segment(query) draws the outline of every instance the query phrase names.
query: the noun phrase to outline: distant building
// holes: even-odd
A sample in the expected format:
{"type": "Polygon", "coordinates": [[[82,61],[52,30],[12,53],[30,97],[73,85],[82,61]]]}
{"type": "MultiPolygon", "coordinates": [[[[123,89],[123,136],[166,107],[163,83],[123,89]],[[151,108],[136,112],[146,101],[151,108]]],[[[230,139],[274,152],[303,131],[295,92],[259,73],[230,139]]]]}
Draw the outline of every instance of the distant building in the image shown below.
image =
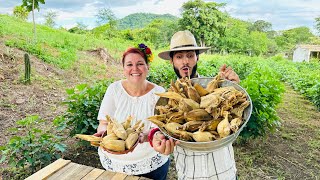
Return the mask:
{"type": "Polygon", "coordinates": [[[293,53],[293,62],[309,62],[311,58],[315,58],[320,59],[320,45],[297,45],[293,53]]]}

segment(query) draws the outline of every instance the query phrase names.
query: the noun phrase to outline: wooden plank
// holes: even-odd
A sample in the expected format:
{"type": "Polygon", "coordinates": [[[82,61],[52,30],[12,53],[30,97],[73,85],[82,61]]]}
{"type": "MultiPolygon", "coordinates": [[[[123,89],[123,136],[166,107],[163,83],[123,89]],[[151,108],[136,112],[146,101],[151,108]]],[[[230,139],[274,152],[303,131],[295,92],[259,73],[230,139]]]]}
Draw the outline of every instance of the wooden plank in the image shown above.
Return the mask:
{"type": "Polygon", "coordinates": [[[59,159],[45,167],[32,175],[25,179],[28,180],[35,180],[44,179],[48,177],[61,169],[67,165],[71,162],[70,160],[66,160],[59,158],[61,159],[59,159]]]}
{"type": "Polygon", "coordinates": [[[109,171],[103,171],[105,172],[101,174],[97,179],[98,180],[103,180],[110,179],[117,173],[109,171]]]}
{"type": "Polygon", "coordinates": [[[113,176],[111,180],[123,180],[128,176],[126,174],[120,173],[115,173],[117,174],[113,176]]]}
{"type": "Polygon", "coordinates": [[[69,174],[70,173],[71,173],[81,165],[74,163],[70,162],[72,163],[70,163],[66,166],[51,176],[47,178],[49,179],[47,180],[54,180],[64,177],[64,176],[69,174]]]}
{"type": "Polygon", "coordinates": [[[87,174],[86,176],[81,179],[82,180],[93,180],[98,178],[104,171],[105,170],[94,168],[96,169],[94,169],[87,174]]]}
{"type": "Polygon", "coordinates": [[[128,176],[123,180],[139,180],[139,177],[137,176],[128,176]]]}
{"type": "Polygon", "coordinates": [[[65,179],[66,180],[71,180],[69,179],[76,180],[80,180],[85,176],[93,169],[95,168],[92,167],[83,165],[79,165],[81,166],[79,167],[73,171],[74,172],[67,174],[69,175],[66,175],[59,179],[61,180],[65,179]]]}
{"type": "MultiPolygon", "coordinates": [[[[75,180],[79,180],[88,174],[93,168],[93,167],[82,165],[74,163],[70,163],[73,165],[71,167],[64,171],[60,173],[59,172],[48,178],[51,179],[68,180],[70,179],[75,180]]],[[[61,172],[63,170],[62,168],[61,172]]]]}

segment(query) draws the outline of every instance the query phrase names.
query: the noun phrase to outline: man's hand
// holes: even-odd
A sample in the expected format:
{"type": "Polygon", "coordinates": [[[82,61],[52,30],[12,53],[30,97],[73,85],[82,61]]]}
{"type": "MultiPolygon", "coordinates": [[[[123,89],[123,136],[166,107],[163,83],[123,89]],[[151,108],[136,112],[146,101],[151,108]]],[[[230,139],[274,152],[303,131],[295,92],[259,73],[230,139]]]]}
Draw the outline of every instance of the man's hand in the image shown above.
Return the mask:
{"type": "Polygon", "coordinates": [[[178,144],[180,142],[176,141],[174,143],[174,141],[171,137],[168,141],[165,137],[160,131],[159,131],[155,133],[152,141],[153,147],[156,151],[162,154],[167,155],[171,154],[173,152],[174,148],[174,146],[178,144]]]}
{"type": "Polygon", "coordinates": [[[220,71],[222,78],[232,81],[233,81],[239,84],[240,80],[239,77],[233,70],[230,66],[228,67],[227,68],[226,64],[225,64],[220,67],[220,71]]]}

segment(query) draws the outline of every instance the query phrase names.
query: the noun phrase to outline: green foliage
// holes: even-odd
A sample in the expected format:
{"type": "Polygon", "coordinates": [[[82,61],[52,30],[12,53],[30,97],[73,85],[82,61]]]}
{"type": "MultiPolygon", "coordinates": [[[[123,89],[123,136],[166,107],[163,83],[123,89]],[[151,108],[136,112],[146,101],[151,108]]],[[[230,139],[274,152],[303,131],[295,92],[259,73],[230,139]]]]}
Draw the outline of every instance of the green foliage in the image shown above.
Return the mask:
{"type": "Polygon", "coordinates": [[[227,16],[226,14],[218,10],[218,8],[222,7],[226,4],[221,3],[221,4],[213,2],[205,2],[201,0],[191,0],[183,4],[182,9],[182,17],[179,21],[179,25],[184,29],[186,29],[193,33],[196,39],[200,41],[200,46],[211,46],[216,47],[218,43],[218,39],[224,36],[225,32],[227,16]]]}
{"type": "Polygon", "coordinates": [[[235,19],[229,18],[227,22],[227,26],[225,32],[225,36],[220,38],[219,44],[219,48],[221,52],[226,53],[246,53],[248,50],[247,44],[248,42],[249,33],[248,28],[249,24],[243,21],[235,19]]]}
{"type": "Polygon", "coordinates": [[[34,4],[34,9],[38,9],[38,12],[40,8],[39,7],[39,3],[44,4],[45,4],[45,0],[22,0],[22,5],[24,8],[25,6],[28,12],[34,11],[33,10],[33,2],[34,4]]]}
{"type": "Polygon", "coordinates": [[[315,27],[316,28],[319,34],[320,34],[320,17],[316,17],[318,18],[315,18],[315,24],[316,22],[315,27]]]}
{"type": "Polygon", "coordinates": [[[225,32],[225,36],[220,38],[219,46],[216,48],[223,53],[229,53],[246,54],[252,56],[260,55],[265,54],[269,51],[270,53],[274,53],[277,51],[274,48],[275,44],[273,39],[268,39],[267,33],[258,31],[254,31],[250,24],[247,22],[236,19],[229,18],[225,32]]]}
{"type": "Polygon", "coordinates": [[[278,79],[279,75],[266,66],[259,66],[252,71],[245,80],[241,81],[241,86],[244,87],[250,96],[253,104],[253,111],[250,119],[243,131],[241,132],[241,136],[245,138],[263,136],[269,131],[274,132],[276,128],[280,126],[280,121],[275,109],[277,104],[281,102],[282,94],[284,91],[284,86],[278,79]]]}
{"type": "Polygon", "coordinates": [[[32,24],[29,23],[16,18],[5,15],[0,15],[0,34],[7,37],[5,39],[5,44],[11,47],[15,47],[27,52],[31,55],[31,54],[36,56],[44,61],[54,65],[60,68],[67,69],[72,67],[74,62],[76,62],[77,58],[77,52],[95,49],[102,47],[106,48],[111,55],[116,59],[118,59],[125,49],[133,43],[120,38],[114,38],[106,40],[96,39],[93,35],[89,34],[82,35],[69,33],[64,30],[53,29],[47,26],[37,25],[37,42],[32,42],[33,36],[32,31],[29,30],[32,29],[32,24]]]}
{"type": "Polygon", "coordinates": [[[116,28],[117,21],[116,17],[112,11],[111,9],[107,8],[102,8],[101,10],[100,8],[96,16],[97,18],[97,24],[104,24],[108,23],[109,24],[111,28],[115,30],[116,28]]]}
{"type": "Polygon", "coordinates": [[[56,13],[58,12],[50,11],[48,12],[44,15],[45,21],[45,25],[50,27],[52,28],[56,25],[55,20],[58,14],[56,13]]]}
{"type": "Polygon", "coordinates": [[[160,15],[149,13],[133,13],[135,14],[131,14],[119,20],[118,21],[117,29],[123,30],[126,29],[134,29],[143,28],[154,20],[157,19],[168,20],[172,20],[174,21],[178,19],[178,18],[172,15],[168,14],[160,15]]]}
{"type": "Polygon", "coordinates": [[[320,111],[320,82],[317,83],[313,86],[307,89],[306,92],[306,93],[311,100],[318,108],[320,111]]]}
{"type": "Polygon", "coordinates": [[[117,37],[119,33],[120,32],[116,31],[115,27],[111,27],[113,26],[109,23],[105,24],[101,26],[99,26],[91,30],[91,31],[95,37],[101,39],[108,40],[112,38],[117,37]]]}
{"type": "Polygon", "coordinates": [[[23,20],[27,20],[29,13],[25,7],[23,6],[15,6],[13,12],[13,14],[14,16],[19,18],[23,20]]]}
{"type": "Polygon", "coordinates": [[[256,31],[263,32],[267,32],[272,30],[272,24],[269,22],[262,20],[258,20],[254,22],[249,28],[250,31],[256,31]]]}
{"type": "Polygon", "coordinates": [[[137,30],[136,29],[136,33],[137,39],[143,40],[143,42],[145,42],[150,41],[155,47],[157,49],[160,47],[167,47],[167,46],[170,42],[172,35],[179,29],[176,25],[177,21],[169,20],[155,19],[143,29],[137,30]]]}
{"type": "Polygon", "coordinates": [[[66,127],[70,129],[70,136],[73,136],[75,134],[93,134],[95,133],[99,123],[97,117],[100,105],[104,95],[107,88],[114,80],[105,80],[100,82],[99,82],[92,86],[90,86],[87,84],[81,84],[77,85],[74,89],[67,89],[68,96],[64,103],[68,106],[67,112],[64,116],[64,121],[60,121],[59,127],[66,127]]]}
{"type": "Polygon", "coordinates": [[[157,62],[153,62],[151,63],[149,73],[147,78],[149,81],[161,86],[165,88],[168,88],[170,85],[171,80],[173,80],[175,81],[177,77],[175,73],[174,72],[172,65],[168,62],[170,61],[159,61],[157,62]]]}
{"type": "Polygon", "coordinates": [[[252,31],[254,32],[251,32],[249,37],[249,41],[247,41],[248,49],[250,55],[255,55],[260,56],[258,55],[265,54],[267,52],[268,48],[268,44],[269,42],[266,33],[261,32],[257,31],[252,31]]]}
{"type": "Polygon", "coordinates": [[[279,58],[278,57],[276,61],[270,61],[268,62],[270,67],[273,67],[276,71],[281,72],[281,79],[286,82],[293,87],[293,89],[299,92],[303,95],[307,97],[309,99],[320,109],[319,97],[320,97],[319,83],[320,75],[320,65],[318,62],[302,63],[296,63],[283,59],[279,58]]]}
{"type": "Polygon", "coordinates": [[[15,173],[21,173],[22,175],[26,174],[30,169],[32,173],[49,164],[54,160],[60,158],[60,154],[65,151],[65,145],[61,143],[63,138],[53,134],[53,129],[47,129],[43,128],[48,126],[45,125],[45,120],[41,119],[36,115],[32,115],[34,116],[29,116],[24,119],[17,121],[16,124],[21,127],[10,129],[15,135],[11,137],[8,143],[0,148],[1,152],[1,158],[0,162],[7,162],[11,167],[16,168],[15,173]]]}
{"type": "Polygon", "coordinates": [[[295,28],[283,31],[281,35],[276,37],[275,39],[279,47],[283,50],[291,50],[296,44],[300,44],[309,43],[310,39],[314,36],[308,27],[298,27],[296,28],[295,28]]]}

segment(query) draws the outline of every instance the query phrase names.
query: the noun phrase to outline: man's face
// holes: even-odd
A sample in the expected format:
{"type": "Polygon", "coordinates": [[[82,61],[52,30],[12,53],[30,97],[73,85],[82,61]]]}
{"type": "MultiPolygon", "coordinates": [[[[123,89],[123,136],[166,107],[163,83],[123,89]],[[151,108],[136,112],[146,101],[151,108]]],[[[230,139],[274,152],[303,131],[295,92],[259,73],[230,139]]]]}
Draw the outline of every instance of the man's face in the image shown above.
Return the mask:
{"type": "Polygon", "coordinates": [[[196,54],[194,50],[190,51],[179,51],[174,53],[173,58],[170,62],[173,64],[175,73],[176,73],[179,78],[188,77],[192,78],[195,76],[197,67],[197,61],[198,59],[196,54]]]}

